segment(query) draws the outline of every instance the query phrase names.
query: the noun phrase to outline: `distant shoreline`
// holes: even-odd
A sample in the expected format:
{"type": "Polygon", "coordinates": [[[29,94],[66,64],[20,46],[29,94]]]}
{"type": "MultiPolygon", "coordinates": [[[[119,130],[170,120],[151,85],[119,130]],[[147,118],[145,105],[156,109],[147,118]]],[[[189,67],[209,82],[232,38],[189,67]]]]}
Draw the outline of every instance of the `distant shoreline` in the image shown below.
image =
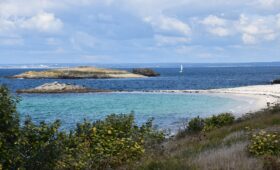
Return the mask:
{"type": "Polygon", "coordinates": [[[176,63],[178,62],[164,63],[159,62],[143,63],[35,63],[31,64],[25,63],[14,64],[8,63],[4,64],[0,64],[0,69],[50,69],[65,68],[78,66],[83,65],[84,65],[107,68],[144,68],[148,67],[149,68],[179,68],[181,64],[186,68],[194,68],[199,67],[199,68],[203,67],[208,68],[214,67],[212,68],[217,68],[230,67],[228,68],[237,67],[279,67],[280,65],[280,61],[272,61],[268,62],[246,62],[238,63],[240,62],[226,63],[192,63],[184,62],[176,63]]]}

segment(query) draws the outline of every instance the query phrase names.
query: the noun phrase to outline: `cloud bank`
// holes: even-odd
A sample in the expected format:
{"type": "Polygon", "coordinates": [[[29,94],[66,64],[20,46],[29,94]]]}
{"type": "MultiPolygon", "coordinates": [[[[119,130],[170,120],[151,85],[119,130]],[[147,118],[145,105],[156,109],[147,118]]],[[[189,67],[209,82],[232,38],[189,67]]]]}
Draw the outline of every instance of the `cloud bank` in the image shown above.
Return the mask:
{"type": "Polygon", "coordinates": [[[20,0],[5,0],[0,2],[0,41],[1,61],[10,62],[16,61],[21,62],[25,61],[42,62],[49,56],[56,62],[80,62],[85,62],[89,58],[81,56],[98,56],[93,61],[110,62],[114,57],[114,63],[117,59],[127,62],[161,62],[164,55],[166,63],[179,61],[188,62],[221,62],[221,58],[228,62],[249,61],[273,61],[280,60],[279,52],[280,38],[280,0],[210,0],[206,2],[201,0],[96,0],[29,0],[28,2],[20,0]],[[37,57],[38,52],[42,57],[37,57]]]}

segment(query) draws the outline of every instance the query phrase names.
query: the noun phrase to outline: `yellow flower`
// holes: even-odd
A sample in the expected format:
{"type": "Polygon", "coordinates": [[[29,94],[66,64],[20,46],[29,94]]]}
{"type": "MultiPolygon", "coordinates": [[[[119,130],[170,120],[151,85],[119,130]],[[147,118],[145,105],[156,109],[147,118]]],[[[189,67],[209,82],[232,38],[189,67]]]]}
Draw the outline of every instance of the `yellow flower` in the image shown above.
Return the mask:
{"type": "Polygon", "coordinates": [[[111,136],[112,132],[111,130],[110,130],[108,130],[108,134],[110,134],[111,136]]]}
{"type": "Polygon", "coordinates": [[[134,146],[135,149],[140,149],[141,148],[139,144],[137,143],[135,143],[134,146]]]}
{"type": "Polygon", "coordinates": [[[93,127],[92,129],[93,133],[96,133],[96,129],[97,131],[96,127],[93,127]]]}

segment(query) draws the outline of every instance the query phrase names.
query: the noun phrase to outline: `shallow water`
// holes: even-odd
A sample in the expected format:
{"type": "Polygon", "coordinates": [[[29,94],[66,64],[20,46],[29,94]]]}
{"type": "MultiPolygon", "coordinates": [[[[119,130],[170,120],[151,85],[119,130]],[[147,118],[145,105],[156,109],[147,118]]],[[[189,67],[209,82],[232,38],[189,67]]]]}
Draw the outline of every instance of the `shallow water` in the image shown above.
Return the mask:
{"type": "MultiPolygon", "coordinates": [[[[29,114],[37,123],[44,120],[50,122],[59,119],[62,121],[62,127],[65,129],[73,128],[77,122],[81,122],[85,118],[92,120],[102,119],[107,115],[113,113],[129,113],[134,111],[137,123],[142,123],[151,117],[155,117],[155,123],[161,128],[170,128],[174,129],[181,125],[184,120],[198,115],[202,117],[225,111],[235,111],[235,108],[240,107],[247,103],[231,98],[225,98],[221,96],[216,96],[193,94],[158,94],[136,93],[112,93],[104,94],[47,94],[21,95],[22,99],[18,109],[22,118],[29,114]]],[[[22,79],[9,79],[4,76],[10,76],[34,69],[0,69],[0,84],[6,84],[14,93],[17,89],[30,88],[35,87],[44,83],[56,81],[63,83],[69,83],[73,84],[84,85],[88,87],[104,89],[136,91],[140,90],[189,89],[204,89],[233,87],[250,85],[269,84],[271,80],[275,79],[280,77],[280,68],[275,66],[266,67],[259,66],[255,67],[185,67],[184,73],[180,74],[179,68],[153,68],[162,75],[154,78],[132,79],[80,79],[68,80],[60,79],[56,80],[50,79],[38,79],[34,80],[22,79]]],[[[132,68],[126,68],[128,71],[132,68]]]]}
{"type": "Polygon", "coordinates": [[[108,114],[114,113],[118,114],[123,113],[129,113],[133,112],[136,118],[136,122],[140,124],[151,118],[155,118],[155,123],[159,128],[166,129],[177,129],[186,119],[198,116],[204,117],[209,115],[231,110],[233,107],[243,104],[239,101],[231,98],[218,97],[220,96],[193,94],[166,94],[134,93],[101,93],[97,94],[90,93],[86,94],[62,94],[56,95],[52,94],[42,95],[22,95],[22,100],[19,105],[19,109],[22,117],[29,115],[37,122],[44,121],[51,122],[57,119],[61,120],[64,129],[70,129],[74,127],[77,122],[81,122],[85,118],[89,120],[96,120],[104,118],[108,114]]]}

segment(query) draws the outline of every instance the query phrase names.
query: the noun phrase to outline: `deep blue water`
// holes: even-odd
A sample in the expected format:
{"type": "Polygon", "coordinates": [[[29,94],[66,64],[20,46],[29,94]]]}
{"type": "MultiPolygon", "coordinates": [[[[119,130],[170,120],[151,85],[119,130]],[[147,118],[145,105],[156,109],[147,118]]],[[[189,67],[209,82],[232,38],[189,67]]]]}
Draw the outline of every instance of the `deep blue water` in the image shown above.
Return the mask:
{"type": "MultiPolygon", "coordinates": [[[[134,111],[137,123],[142,123],[150,117],[155,117],[155,123],[161,128],[167,128],[176,129],[183,120],[199,115],[203,117],[226,111],[234,111],[237,106],[246,104],[234,99],[208,95],[186,94],[156,94],[134,93],[104,93],[96,94],[90,93],[88,94],[31,94],[21,95],[22,101],[18,104],[18,109],[22,118],[28,115],[32,117],[35,122],[45,121],[51,122],[57,119],[62,120],[62,128],[68,129],[74,127],[77,122],[81,122],[85,118],[92,120],[102,119],[107,115],[113,113],[129,113],[134,111]]],[[[273,79],[280,78],[280,67],[275,66],[267,67],[186,67],[183,74],[180,74],[178,68],[153,68],[162,75],[158,77],[139,79],[81,79],[67,80],[61,79],[57,80],[51,79],[9,79],[4,76],[10,76],[32,70],[42,70],[40,69],[0,69],[0,84],[5,84],[14,92],[18,89],[30,88],[35,87],[44,83],[56,81],[64,83],[83,85],[94,88],[117,90],[140,91],[145,90],[174,89],[204,89],[233,87],[251,85],[269,84],[273,79]]]]}
{"type": "Polygon", "coordinates": [[[2,76],[9,76],[32,70],[41,70],[39,69],[0,69],[0,84],[6,84],[14,91],[18,89],[35,87],[44,83],[56,81],[88,86],[88,87],[105,89],[120,90],[145,90],[168,89],[206,89],[215,88],[232,87],[263,84],[269,84],[272,80],[280,77],[280,67],[273,66],[269,67],[203,67],[199,68],[195,67],[185,68],[184,73],[180,74],[178,68],[153,68],[162,75],[160,77],[139,79],[80,79],[68,80],[61,79],[57,80],[49,79],[38,79],[34,80],[22,79],[7,79],[2,76]]]}

